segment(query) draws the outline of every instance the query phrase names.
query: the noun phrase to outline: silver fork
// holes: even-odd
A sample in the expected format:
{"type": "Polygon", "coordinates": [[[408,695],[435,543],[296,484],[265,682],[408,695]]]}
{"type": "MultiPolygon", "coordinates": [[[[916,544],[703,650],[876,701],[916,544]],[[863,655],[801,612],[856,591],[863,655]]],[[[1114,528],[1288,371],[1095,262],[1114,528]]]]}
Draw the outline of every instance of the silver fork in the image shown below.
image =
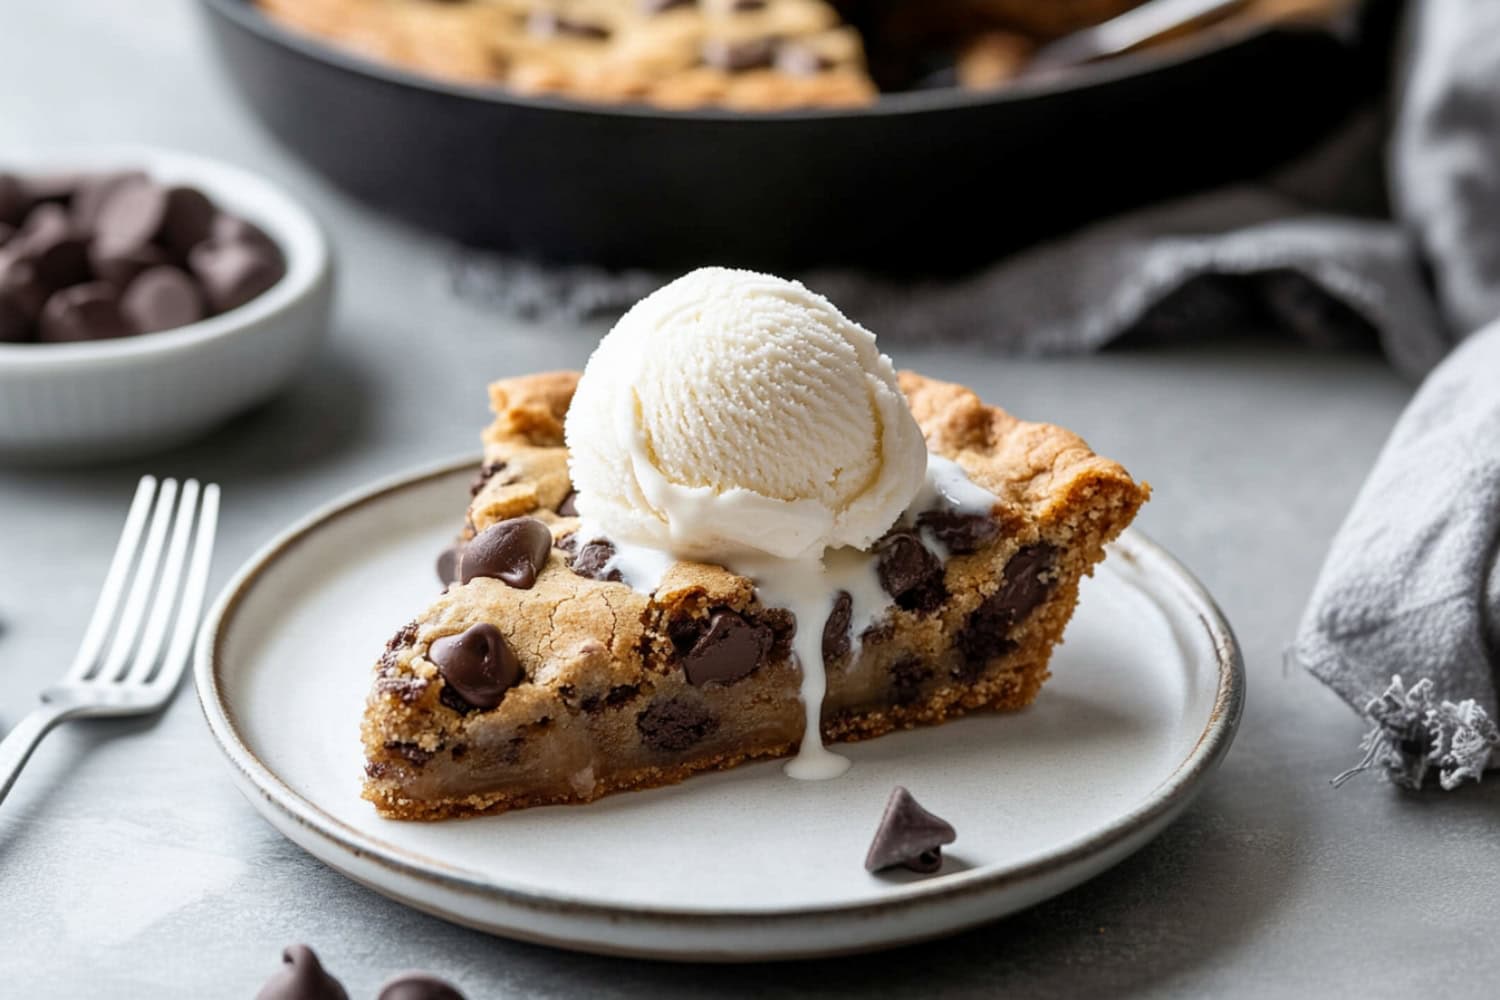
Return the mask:
{"type": "Polygon", "coordinates": [[[146,476],[140,480],[99,599],[71,667],[60,682],[41,693],[41,705],[20,721],[0,744],[0,802],[7,794],[38,743],[55,725],[74,718],[146,715],[162,709],[173,695],[191,651],[206,589],[219,507],[219,487],[213,483],[201,488],[195,479],[183,483],[146,476]]]}

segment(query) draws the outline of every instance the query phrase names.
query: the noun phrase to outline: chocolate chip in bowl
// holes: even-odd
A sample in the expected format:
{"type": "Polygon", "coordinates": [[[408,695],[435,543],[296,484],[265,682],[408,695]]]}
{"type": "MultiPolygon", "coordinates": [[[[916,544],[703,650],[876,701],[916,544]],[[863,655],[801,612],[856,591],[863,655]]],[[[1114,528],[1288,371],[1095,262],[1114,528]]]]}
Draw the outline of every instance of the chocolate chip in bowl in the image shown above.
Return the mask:
{"type": "Polygon", "coordinates": [[[7,150],[0,154],[0,462],[63,464],[130,456],[179,444],[269,397],[300,372],[326,331],[332,296],[332,265],[326,237],[303,206],[267,180],[242,169],[198,156],[145,146],[36,154],[7,150]]]}

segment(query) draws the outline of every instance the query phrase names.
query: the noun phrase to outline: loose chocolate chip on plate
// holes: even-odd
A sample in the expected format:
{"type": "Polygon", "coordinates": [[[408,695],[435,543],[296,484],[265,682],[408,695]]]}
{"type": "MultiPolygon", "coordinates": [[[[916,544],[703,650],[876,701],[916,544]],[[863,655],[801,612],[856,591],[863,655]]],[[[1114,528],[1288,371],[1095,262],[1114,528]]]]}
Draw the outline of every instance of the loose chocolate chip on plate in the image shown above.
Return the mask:
{"type": "Polygon", "coordinates": [[[49,297],[42,309],[39,322],[39,339],[44,342],[55,343],[109,339],[127,336],[134,332],[121,311],[116,292],[112,285],[102,282],[91,282],[62,289],[49,297]]]}
{"type": "Polygon", "coordinates": [[[188,275],[180,269],[169,266],[159,266],[145,270],[130,283],[120,297],[120,310],[139,334],[172,329],[198,321],[205,316],[205,308],[199,288],[188,275]]]}
{"type": "Polygon", "coordinates": [[[436,561],[436,573],[442,585],[446,587],[458,579],[458,569],[463,547],[461,543],[454,543],[440,553],[436,561]]]}
{"type": "Polygon", "coordinates": [[[445,681],[467,704],[480,709],[490,709],[500,704],[506,692],[520,681],[523,672],[519,661],[498,629],[488,622],[473,625],[463,633],[437,639],[429,647],[427,658],[436,664],[445,681]]]}
{"type": "Polygon", "coordinates": [[[416,972],[402,974],[388,981],[380,990],[377,1000],[465,1000],[464,996],[454,986],[442,979],[423,973],[416,972]]]}
{"type": "Polygon", "coordinates": [[[312,949],[304,945],[290,945],[283,951],[283,966],[257,993],[256,1000],[348,1000],[348,995],[340,983],[325,971],[312,949]]]}
{"type": "Polygon", "coordinates": [[[952,552],[958,554],[967,554],[977,551],[994,540],[999,534],[999,524],[989,515],[964,513],[947,509],[925,511],[917,517],[918,528],[930,530],[938,540],[952,552]]]}
{"type": "Polygon", "coordinates": [[[695,700],[679,697],[670,700],[654,702],[637,715],[636,725],[644,746],[655,751],[673,753],[685,751],[701,741],[717,729],[718,721],[706,706],[695,700]]]}
{"type": "Polygon", "coordinates": [[[492,525],[470,540],[465,547],[459,566],[459,578],[464,584],[479,576],[498,579],[517,589],[530,589],[535,583],[538,574],[547,561],[553,546],[552,533],[545,523],[534,517],[520,517],[504,520],[492,525]]]}
{"type": "Polygon", "coordinates": [[[195,245],[187,257],[190,269],[202,284],[208,302],[216,313],[230,310],[246,303],[275,285],[285,273],[283,261],[278,254],[254,243],[209,239],[195,245]]]}
{"type": "Polygon", "coordinates": [[[954,842],[956,833],[953,827],[918,804],[905,787],[896,786],[889,799],[865,860],[866,871],[875,872],[899,866],[924,874],[936,873],[942,865],[941,846],[954,842]]]}
{"type": "Polygon", "coordinates": [[[730,41],[723,39],[708,39],[703,45],[701,53],[704,63],[713,68],[732,73],[770,67],[773,63],[775,52],[774,42],[767,37],[740,41],[730,41]]]}
{"type": "Polygon", "coordinates": [[[829,666],[848,654],[851,648],[850,630],[852,618],[852,596],[846,591],[839,591],[824,627],[822,637],[822,656],[825,667],[829,666]]]}
{"type": "Polygon", "coordinates": [[[878,555],[877,569],[880,580],[887,593],[905,610],[926,611],[936,606],[943,598],[943,567],[937,557],[925,547],[913,532],[899,529],[888,534],[875,545],[878,555]]]}
{"type": "Polygon", "coordinates": [[[557,512],[560,516],[571,517],[579,516],[576,504],[577,492],[575,489],[571,489],[559,504],[557,508],[557,512]]]}
{"type": "Polygon", "coordinates": [[[697,687],[712,682],[727,684],[745,677],[757,669],[764,660],[773,640],[772,630],[768,626],[751,623],[738,613],[726,610],[713,613],[707,628],[683,658],[682,665],[689,683],[697,687]]]}

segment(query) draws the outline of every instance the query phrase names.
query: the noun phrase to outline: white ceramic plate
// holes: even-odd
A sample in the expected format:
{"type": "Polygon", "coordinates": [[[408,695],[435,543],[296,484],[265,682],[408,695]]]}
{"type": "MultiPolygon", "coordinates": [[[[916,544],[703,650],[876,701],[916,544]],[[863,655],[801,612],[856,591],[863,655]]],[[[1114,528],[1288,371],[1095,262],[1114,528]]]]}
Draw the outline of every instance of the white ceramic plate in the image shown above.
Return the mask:
{"type": "Polygon", "coordinates": [[[358,726],[373,662],[390,634],[421,611],[439,590],[432,565],[461,518],[475,459],[384,483],[317,512],[255,556],[219,599],[202,634],[195,671],[202,707],[244,793],[277,829],[326,863],[381,893],[454,921],[498,934],[590,951],[695,960],[771,959],[869,950],[937,936],[1023,908],[1090,878],[1144,844],[1181,811],[1230,746],[1243,700],[1243,668],[1230,628],[1205,592],[1177,562],[1138,533],[1128,532],[1089,582],[1039,701],[1022,713],[978,717],[840,748],[855,764],[840,780],[808,784],[784,777],[779,762],[753,764],[665,789],[616,795],[586,806],[537,808],[494,817],[426,824],[382,820],[359,796],[362,762],[358,726]],[[956,826],[959,836],[938,876],[869,876],[861,862],[888,795],[897,783],[956,826]]]}

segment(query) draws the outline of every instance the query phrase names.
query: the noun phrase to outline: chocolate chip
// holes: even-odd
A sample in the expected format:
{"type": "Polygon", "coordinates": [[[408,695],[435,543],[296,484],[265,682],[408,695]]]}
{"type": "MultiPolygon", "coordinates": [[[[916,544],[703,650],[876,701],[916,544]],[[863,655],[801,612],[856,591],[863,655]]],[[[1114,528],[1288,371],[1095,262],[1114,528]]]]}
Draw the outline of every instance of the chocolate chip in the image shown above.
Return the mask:
{"type": "Polygon", "coordinates": [[[775,44],[769,37],[737,41],[714,38],[704,42],[701,52],[704,63],[713,68],[732,73],[770,67],[773,63],[775,54],[775,44]]]}
{"type": "Polygon", "coordinates": [[[30,342],[35,337],[35,326],[33,317],[17,297],[0,289],[0,342],[9,343],[19,343],[30,342]]]}
{"type": "Polygon", "coordinates": [[[12,226],[19,226],[24,218],[29,205],[29,199],[19,178],[10,173],[0,173],[0,221],[12,226]]]}
{"type": "Polygon", "coordinates": [[[93,271],[98,279],[106,281],[122,289],[146,269],[170,263],[168,257],[160,248],[150,244],[121,250],[103,251],[96,242],[89,245],[89,260],[93,271]]]}
{"type": "Polygon", "coordinates": [[[194,188],[179,186],[170,189],[167,196],[167,208],[160,240],[170,251],[184,257],[193,247],[210,238],[218,212],[211,201],[200,191],[194,188]]]}
{"type": "Polygon", "coordinates": [[[37,319],[50,292],[37,276],[33,261],[24,260],[12,260],[0,267],[0,295],[10,299],[14,305],[26,313],[33,322],[37,319]]]}
{"type": "Polygon", "coordinates": [[[148,180],[143,172],[137,170],[90,175],[81,179],[73,197],[70,207],[70,216],[75,227],[82,232],[92,231],[97,223],[99,210],[110,195],[121,186],[148,180]]]}
{"type": "Polygon", "coordinates": [[[348,996],[341,984],[324,970],[315,953],[307,946],[298,944],[289,946],[283,952],[283,966],[257,993],[256,1000],[348,1000],[348,996]]]}
{"type": "Polygon", "coordinates": [[[763,10],[768,6],[768,0],[733,0],[731,6],[731,10],[738,13],[751,12],[763,10]]]}
{"type": "Polygon", "coordinates": [[[138,334],[172,329],[190,324],[203,318],[205,314],[204,302],[197,286],[185,272],[170,266],[158,266],[144,271],[131,282],[120,297],[120,309],[138,334]]]}
{"type": "Polygon", "coordinates": [[[602,539],[595,539],[578,546],[572,560],[571,567],[575,574],[588,578],[611,582],[620,582],[624,579],[618,569],[607,567],[615,555],[615,548],[609,541],[602,539]]]}
{"type": "Polygon", "coordinates": [[[724,610],[712,614],[707,628],[684,657],[682,664],[688,682],[696,687],[713,682],[728,684],[747,676],[763,663],[773,640],[772,630],[764,625],[752,624],[736,612],[724,610]]]}
{"type": "Polygon", "coordinates": [[[380,990],[377,1000],[466,1000],[456,988],[446,981],[424,973],[415,972],[402,974],[388,981],[380,990]]]}
{"type": "Polygon", "coordinates": [[[924,512],[917,517],[918,528],[930,530],[938,540],[954,554],[967,554],[977,551],[992,542],[999,535],[1000,526],[992,517],[982,514],[964,513],[948,509],[938,509],[924,512]]]}
{"type": "Polygon", "coordinates": [[[927,549],[912,531],[897,530],[889,533],[875,545],[878,556],[877,570],[882,586],[901,608],[911,611],[930,611],[943,601],[945,594],[943,583],[943,566],[936,556],[927,549]]]}
{"type": "Polygon", "coordinates": [[[523,672],[519,661],[498,628],[487,622],[472,626],[461,634],[448,636],[436,640],[430,645],[427,657],[437,665],[447,685],[470,706],[481,709],[490,709],[500,704],[506,692],[521,680],[523,672]]]}
{"type": "Polygon", "coordinates": [[[24,192],[31,203],[53,203],[63,206],[70,202],[84,177],[80,172],[56,171],[42,174],[29,174],[20,178],[24,192]]]}
{"type": "Polygon", "coordinates": [[[593,40],[607,40],[611,34],[608,28],[599,24],[578,19],[565,17],[553,11],[539,10],[533,12],[527,20],[527,29],[530,34],[541,37],[563,36],[593,40]]]}
{"type": "Polygon", "coordinates": [[[241,242],[259,245],[278,255],[280,251],[273,239],[256,225],[241,217],[219,211],[214,217],[211,224],[209,238],[220,242],[241,242]]]}
{"type": "Polygon", "coordinates": [[[655,751],[672,753],[685,751],[701,741],[717,729],[718,721],[704,705],[697,701],[679,697],[670,700],[654,702],[637,716],[636,725],[644,746],[655,751]]]}
{"type": "Polygon", "coordinates": [[[822,633],[822,656],[825,668],[833,664],[848,654],[851,648],[850,630],[852,617],[852,596],[846,591],[839,591],[822,633]]]}
{"type": "Polygon", "coordinates": [[[17,260],[23,259],[31,263],[40,282],[50,289],[57,289],[88,280],[90,275],[86,243],[77,236],[66,210],[56,204],[43,204],[33,210],[6,250],[17,260]]]}
{"type": "Polygon", "coordinates": [[[506,467],[506,463],[501,461],[483,463],[470,483],[470,497],[477,496],[491,478],[506,467]]]}
{"type": "Polygon", "coordinates": [[[454,543],[440,553],[436,561],[436,573],[442,585],[446,587],[458,579],[459,561],[464,547],[459,543],[454,543]]]}
{"type": "Polygon", "coordinates": [[[155,242],[163,229],[168,211],[169,189],[142,177],[113,188],[101,201],[94,213],[95,239],[102,252],[109,254],[130,250],[155,242]]]}
{"type": "Polygon", "coordinates": [[[8,243],[18,230],[17,228],[7,223],[0,222],[0,248],[8,243]]]}
{"type": "Polygon", "coordinates": [[[898,866],[925,874],[937,872],[942,864],[941,847],[954,841],[957,834],[951,825],[920,806],[905,787],[896,786],[889,799],[865,860],[865,869],[871,873],[898,866]]]}
{"type": "Polygon", "coordinates": [[[1015,648],[1015,642],[1009,638],[1008,630],[1023,620],[1045,600],[1052,588],[1052,582],[1042,580],[1041,576],[1052,568],[1057,551],[1053,546],[1042,543],[1021,548],[1005,565],[1001,587],[986,599],[972,612],[956,640],[957,647],[964,656],[967,670],[966,676],[973,677],[990,660],[1015,648]]]}
{"type": "Polygon", "coordinates": [[[571,489],[557,507],[557,512],[560,516],[571,517],[579,516],[576,504],[577,490],[571,489]]]}
{"type": "Polygon", "coordinates": [[[794,43],[781,45],[776,48],[774,59],[774,66],[776,70],[787,75],[800,77],[813,76],[832,67],[834,62],[809,46],[794,43]]]}
{"type": "Polygon", "coordinates": [[[127,336],[134,332],[120,310],[117,294],[113,286],[104,282],[89,282],[62,289],[50,296],[43,307],[39,322],[39,339],[44,342],[55,343],[109,339],[127,336]]]}
{"type": "Polygon", "coordinates": [[[639,8],[642,13],[649,15],[659,14],[677,8],[692,6],[696,6],[697,0],[639,0],[639,8]]]}
{"type": "Polygon", "coordinates": [[[386,741],[383,745],[384,749],[402,758],[419,767],[425,765],[435,754],[431,751],[425,750],[415,743],[398,741],[386,741]]]}
{"type": "Polygon", "coordinates": [[[897,705],[909,705],[917,700],[922,685],[933,676],[933,669],[915,657],[904,657],[891,665],[889,669],[893,691],[892,702],[897,705]]]}
{"type": "Polygon", "coordinates": [[[202,285],[206,299],[216,313],[224,312],[247,303],[275,285],[285,273],[284,263],[279,255],[253,243],[208,239],[194,246],[188,255],[189,268],[202,285]]]}
{"type": "Polygon", "coordinates": [[[459,567],[459,580],[465,584],[478,577],[497,578],[516,589],[530,589],[535,583],[538,574],[547,561],[553,546],[552,533],[545,523],[534,517],[520,517],[504,520],[492,525],[466,543],[459,567]]]}

